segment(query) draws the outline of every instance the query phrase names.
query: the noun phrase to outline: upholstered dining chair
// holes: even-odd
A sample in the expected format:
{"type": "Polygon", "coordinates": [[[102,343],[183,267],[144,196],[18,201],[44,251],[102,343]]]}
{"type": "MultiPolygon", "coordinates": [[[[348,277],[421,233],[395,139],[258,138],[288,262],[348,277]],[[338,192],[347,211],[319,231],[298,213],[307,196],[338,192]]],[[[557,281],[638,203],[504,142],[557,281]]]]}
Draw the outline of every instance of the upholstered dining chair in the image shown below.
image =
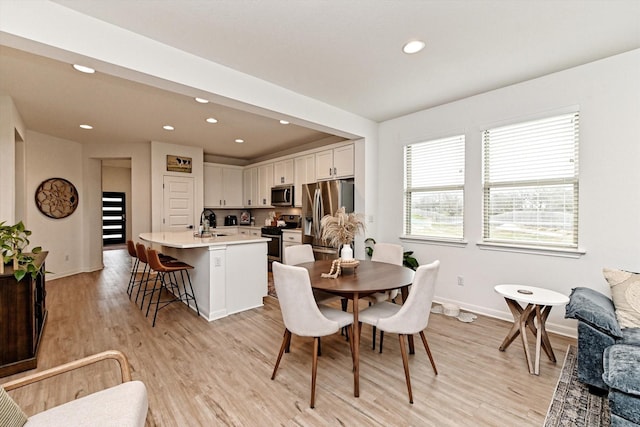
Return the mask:
{"type": "Polygon", "coordinates": [[[417,268],[407,300],[401,305],[394,304],[386,301],[375,304],[359,312],[359,321],[376,327],[382,331],[398,334],[410,404],[413,400],[410,378],[409,368],[405,343],[405,336],[419,333],[435,374],[438,374],[437,369],[426,339],[424,332],[428,324],[431,306],[435,290],[435,283],[440,264],[438,260],[430,264],[421,266],[417,268]]]}
{"type": "MultiPolygon", "coordinates": [[[[301,245],[295,245],[284,248],[284,263],[287,265],[295,265],[315,261],[312,246],[308,244],[303,244],[301,245]]],[[[332,302],[340,300],[340,297],[330,293],[319,290],[313,290],[313,295],[317,304],[328,304],[332,302]]]]}
{"type": "MultiPolygon", "coordinates": [[[[352,337],[353,314],[329,307],[323,306],[318,306],[314,300],[308,271],[301,267],[285,265],[278,262],[273,262],[272,267],[274,282],[285,328],[282,344],[270,379],[274,380],[284,351],[289,345],[292,333],[304,337],[314,337],[314,343],[312,357],[312,370],[310,408],[314,408],[315,402],[316,375],[318,360],[318,348],[320,337],[327,336],[335,333],[347,326],[352,337]]],[[[349,340],[353,364],[353,350],[352,346],[353,340],[349,340]]]]}
{"type": "MultiPolygon", "coordinates": [[[[373,248],[373,252],[371,260],[375,262],[381,262],[399,265],[403,265],[404,248],[401,245],[388,243],[376,243],[373,248]]],[[[364,298],[363,299],[369,302],[370,305],[389,300],[395,300],[398,294],[398,289],[384,292],[377,292],[364,298]]],[[[376,328],[374,325],[372,336],[372,349],[375,349],[376,341],[376,328]]],[[[380,352],[382,352],[383,332],[381,330],[380,348],[380,352]]]]}

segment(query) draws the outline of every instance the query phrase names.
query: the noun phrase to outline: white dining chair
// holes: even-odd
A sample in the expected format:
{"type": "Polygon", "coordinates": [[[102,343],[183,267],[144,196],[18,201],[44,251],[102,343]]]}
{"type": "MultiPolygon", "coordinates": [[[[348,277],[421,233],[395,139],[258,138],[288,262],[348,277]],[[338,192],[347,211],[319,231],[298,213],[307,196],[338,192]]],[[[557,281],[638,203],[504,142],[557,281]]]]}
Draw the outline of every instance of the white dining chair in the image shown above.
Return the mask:
{"type": "MultiPolygon", "coordinates": [[[[289,265],[295,265],[315,261],[312,246],[308,244],[303,244],[301,245],[294,245],[284,248],[284,264],[289,265]]],[[[313,289],[313,295],[317,304],[328,304],[341,299],[340,297],[330,293],[313,289]]]]}
{"type": "MultiPolygon", "coordinates": [[[[310,407],[314,409],[315,399],[316,376],[318,359],[318,349],[320,337],[334,334],[344,327],[348,327],[350,336],[352,336],[353,320],[353,314],[329,307],[323,306],[319,307],[314,300],[308,271],[301,267],[285,265],[274,261],[272,267],[275,286],[285,327],[283,339],[271,379],[274,380],[284,351],[289,346],[292,334],[304,337],[314,337],[314,343],[312,357],[312,374],[310,407]]],[[[353,366],[354,359],[352,344],[354,340],[349,340],[353,366]]]]}
{"type": "MultiPolygon", "coordinates": [[[[371,260],[375,262],[383,262],[398,265],[403,265],[404,248],[401,245],[388,243],[376,243],[373,248],[373,252],[371,260]]],[[[370,305],[389,300],[395,300],[398,294],[398,289],[384,292],[377,292],[362,299],[369,302],[370,305]]],[[[376,340],[376,328],[374,325],[372,336],[372,349],[375,350],[376,340]]],[[[380,352],[382,352],[383,333],[381,330],[380,352]]]]}
{"type": "Polygon", "coordinates": [[[428,345],[424,332],[428,324],[431,306],[435,290],[436,279],[439,268],[439,260],[429,264],[418,267],[407,299],[403,304],[399,305],[384,301],[363,310],[359,313],[359,321],[376,327],[382,331],[398,334],[410,404],[413,400],[410,378],[409,368],[405,343],[405,336],[419,333],[435,374],[438,374],[435,363],[428,345]]]}

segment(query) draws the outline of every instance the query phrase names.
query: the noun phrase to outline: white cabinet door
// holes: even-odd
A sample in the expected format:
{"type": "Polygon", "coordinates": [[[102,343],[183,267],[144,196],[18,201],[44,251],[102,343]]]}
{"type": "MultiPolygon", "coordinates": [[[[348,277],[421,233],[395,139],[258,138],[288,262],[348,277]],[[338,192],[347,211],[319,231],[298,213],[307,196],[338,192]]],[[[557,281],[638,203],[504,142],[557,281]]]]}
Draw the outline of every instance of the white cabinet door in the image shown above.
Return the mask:
{"type": "Polygon", "coordinates": [[[294,184],[294,159],[287,159],[280,161],[274,163],[274,185],[294,184]]]}
{"type": "Polygon", "coordinates": [[[317,180],[335,179],[336,178],[350,177],[354,175],[354,147],[352,143],[341,147],[316,153],[316,176],[317,180]]]}
{"type": "Polygon", "coordinates": [[[245,207],[253,207],[258,206],[258,168],[252,167],[244,170],[243,175],[243,194],[244,196],[243,203],[245,207]]]}
{"type": "Polygon", "coordinates": [[[204,200],[204,207],[207,208],[221,207],[223,198],[222,193],[223,181],[222,183],[223,176],[222,171],[222,167],[217,166],[212,164],[204,163],[203,174],[204,200]]]}
{"type": "Polygon", "coordinates": [[[337,148],[333,150],[334,177],[340,178],[345,177],[350,177],[354,175],[354,145],[350,144],[342,147],[337,148]]]}
{"type": "Polygon", "coordinates": [[[294,182],[295,186],[294,193],[294,205],[299,207],[302,206],[302,185],[304,184],[316,182],[315,164],[315,154],[309,154],[311,155],[301,156],[294,159],[294,165],[295,177],[294,182]]]}
{"type": "Polygon", "coordinates": [[[315,154],[315,165],[316,179],[319,180],[327,179],[331,179],[333,175],[333,150],[326,150],[315,154]]]}
{"type": "Polygon", "coordinates": [[[229,208],[229,207],[242,208],[243,206],[243,172],[241,168],[223,168],[222,172],[223,178],[222,180],[223,184],[223,206],[229,208]]]}
{"type": "Polygon", "coordinates": [[[259,190],[258,199],[258,206],[271,206],[271,189],[273,185],[273,167],[273,163],[263,165],[258,167],[258,186],[259,190]]]}
{"type": "Polygon", "coordinates": [[[243,186],[242,182],[243,178],[243,170],[239,167],[222,167],[224,166],[208,163],[203,163],[204,208],[209,208],[230,207],[243,208],[243,199],[242,194],[243,186]]]}

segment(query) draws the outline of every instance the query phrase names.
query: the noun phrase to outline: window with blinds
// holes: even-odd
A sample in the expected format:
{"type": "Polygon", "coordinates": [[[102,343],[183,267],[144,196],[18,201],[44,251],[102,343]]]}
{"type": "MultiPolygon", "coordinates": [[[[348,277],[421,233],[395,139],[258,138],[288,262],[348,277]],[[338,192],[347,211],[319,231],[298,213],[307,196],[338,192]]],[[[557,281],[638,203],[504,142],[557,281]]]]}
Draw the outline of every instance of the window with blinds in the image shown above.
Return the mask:
{"type": "Polygon", "coordinates": [[[554,117],[487,130],[483,132],[483,215],[483,237],[485,242],[568,248],[578,248],[578,166],[579,112],[554,117]]]}
{"type": "Polygon", "coordinates": [[[465,138],[463,134],[452,137],[417,143],[405,146],[405,188],[404,235],[448,239],[463,239],[464,220],[465,138]]]}

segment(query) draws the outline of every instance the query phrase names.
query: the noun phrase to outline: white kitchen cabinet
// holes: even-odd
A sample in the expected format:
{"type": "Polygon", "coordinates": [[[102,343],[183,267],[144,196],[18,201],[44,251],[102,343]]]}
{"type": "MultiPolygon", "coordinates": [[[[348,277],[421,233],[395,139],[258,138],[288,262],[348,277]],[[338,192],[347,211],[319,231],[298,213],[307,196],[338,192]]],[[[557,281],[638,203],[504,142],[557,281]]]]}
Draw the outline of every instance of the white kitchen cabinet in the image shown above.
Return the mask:
{"type": "Polygon", "coordinates": [[[274,185],[294,184],[294,159],[284,159],[286,160],[281,160],[274,163],[274,185]]]}
{"type": "Polygon", "coordinates": [[[291,246],[298,245],[302,244],[302,237],[301,230],[282,230],[283,234],[282,238],[283,254],[283,262],[286,263],[286,259],[284,257],[285,248],[291,246]]]}
{"type": "Polygon", "coordinates": [[[322,180],[349,177],[354,176],[354,144],[350,144],[336,148],[319,152],[315,154],[316,176],[316,180],[322,180]]]}
{"type": "Polygon", "coordinates": [[[221,207],[232,208],[239,208],[243,207],[242,193],[243,187],[242,181],[243,177],[243,170],[239,167],[232,167],[224,166],[208,163],[203,164],[204,207],[211,208],[221,207]]]}
{"type": "Polygon", "coordinates": [[[261,237],[261,228],[259,227],[248,227],[244,226],[244,227],[240,226],[239,229],[239,234],[241,235],[245,235],[255,237],[261,237]]]}
{"type": "Polygon", "coordinates": [[[258,167],[258,206],[271,206],[271,189],[274,184],[273,180],[274,174],[273,175],[274,167],[273,163],[269,163],[258,167]]]}
{"type": "Polygon", "coordinates": [[[252,167],[244,170],[243,173],[243,203],[245,207],[254,207],[259,205],[258,200],[258,167],[252,167]]]}
{"type": "Polygon", "coordinates": [[[294,182],[295,186],[294,193],[294,205],[298,207],[302,207],[303,184],[311,183],[315,183],[316,179],[315,160],[315,155],[313,154],[297,157],[294,160],[294,182]]]}

